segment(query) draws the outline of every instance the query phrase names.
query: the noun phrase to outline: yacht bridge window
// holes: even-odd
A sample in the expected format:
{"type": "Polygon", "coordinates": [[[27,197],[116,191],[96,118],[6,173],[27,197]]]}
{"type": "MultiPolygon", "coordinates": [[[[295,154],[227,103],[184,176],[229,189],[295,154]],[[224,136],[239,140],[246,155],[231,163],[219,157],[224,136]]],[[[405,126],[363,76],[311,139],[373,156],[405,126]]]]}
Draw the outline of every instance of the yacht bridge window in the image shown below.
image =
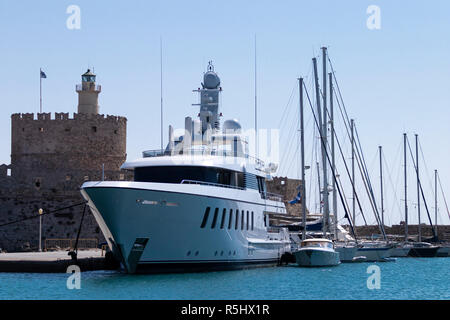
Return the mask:
{"type": "Polygon", "coordinates": [[[211,167],[189,166],[150,166],[148,167],[138,167],[134,169],[134,181],[141,182],[173,183],[178,184],[183,182],[186,183],[208,183],[241,188],[245,188],[244,179],[244,173],[227,169],[211,167]]]}

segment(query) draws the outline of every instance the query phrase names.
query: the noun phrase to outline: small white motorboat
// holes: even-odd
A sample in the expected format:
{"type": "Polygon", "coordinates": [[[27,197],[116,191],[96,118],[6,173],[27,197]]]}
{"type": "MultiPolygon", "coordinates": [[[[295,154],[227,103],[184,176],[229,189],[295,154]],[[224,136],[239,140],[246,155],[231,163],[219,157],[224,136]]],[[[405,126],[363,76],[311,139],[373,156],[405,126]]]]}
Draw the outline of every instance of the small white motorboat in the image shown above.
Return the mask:
{"type": "Polygon", "coordinates": [[[336,266],[340,264],[339,252],[336,252],[332,241],[327,239],[321,238],[317,238],[315,239],[311,239],[303,240],[301,243],[300,249],[294,253],[296,260],[297,264],[302,267],[321,267],[336,266]]]}

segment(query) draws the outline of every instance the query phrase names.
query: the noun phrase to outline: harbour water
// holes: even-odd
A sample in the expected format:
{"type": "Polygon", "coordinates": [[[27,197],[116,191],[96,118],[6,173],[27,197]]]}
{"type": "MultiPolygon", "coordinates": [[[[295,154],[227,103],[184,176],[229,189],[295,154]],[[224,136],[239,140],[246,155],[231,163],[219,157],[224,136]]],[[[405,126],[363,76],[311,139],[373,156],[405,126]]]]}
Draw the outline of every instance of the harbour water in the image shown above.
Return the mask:
{"type": "Polygon", "coordinates": [[[369,263],[342,264],[336,267],[326,268],[302,268],[291,266],[219,272],[151,275],[129,275],[113,271],[97,271],[81,273],[81,288],[69,290],[66,285],[69,274],[5,273],[0,273],[0,299],[135,299],[191,299],[196,300],[221,299],[266,299],[270,300],[347,299],[450,299],[450,258],[402,258],[394,262],[373,264],[369,263]],[[373,265],[380,267],[380,289],[368,289],[367,281],[371,274],[367,273],[368,268],[373,265]]]}

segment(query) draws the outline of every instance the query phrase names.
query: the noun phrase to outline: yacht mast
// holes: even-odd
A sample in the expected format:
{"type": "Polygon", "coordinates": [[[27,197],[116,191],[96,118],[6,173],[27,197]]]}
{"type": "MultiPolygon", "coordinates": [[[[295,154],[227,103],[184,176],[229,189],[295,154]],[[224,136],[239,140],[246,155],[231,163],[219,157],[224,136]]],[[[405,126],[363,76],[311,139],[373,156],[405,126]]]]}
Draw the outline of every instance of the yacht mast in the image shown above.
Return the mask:
{"type": "Polygon", "coordinates": [[[422,240],[421,227],[421,223],[420,204],[420,186],[419,171],[419,167],[418,148],[418,134],[415,134],[416,150],[416,166],[417,186],[417,202],[418,222],[418,241],[421,242],[422,240]]]}
{"type": "Polygon", "coordinates": [[[354,137],[354,119],[351,119],[350,125],[351,129],[351,143],[352,157],[351,155],[352,163],[352,209],[353,223],[356,227],[356,214],[355,207],[356,209],[355,202],[355,158],[354,137]]]}
{"type": "Polygon", "coordinates": [[[328,175],[327,173],[328,169],[328,165],[326,159],[327,133],[328,124],[327,117],[327,64],[326,66],[327,48],[322,46],[322,50],[323,78],[323,86],[322,90],[323,98],[323,126],[322,131],[324,152],[322,156],[324,158],[323,173],[323,177],[324,207],[324,213],[326,232],[330,232],[330,217],[329,202],[328,179],[328,175]]]}
{"type": "Polygon", "coordinates": [[[404,187],[405,207],[405,242],[409,241],[408,240],[408,214],[407,195],[407,158],[406,153],[407,141],[407,137],[406,133],[403,134],[404,138],[404,187]]]}
{"type": "Polygon", "coordinates": [[[163,152],[163,67],[162,48],[162,37],[160,37],[160,118],[160,126],[161,134],[160,132],[161,138],[160,136],[161,142],[161,152],[163,152]]]}
{"type": "MultiPolygon", "coordinates": [[[[325,177],[327,163],[326,162],[326,148],[325,150],[326,145],[324,141],[324,137],[322,117],[322,113],[320,101],[320,97],[319,82],[317,70],[317,59],[313,57],[314,74],[315,80],[316,98],[317,108],[318,128],[320,135],[321,140],[322,158],[322,170],[325,177]]],[[[328,227],[327,219],[328,205],[326,180],[324,176],[323,182],[324,180],[324,185],[322,191],[322,197],[324,202],[323,221],[323,233],[325,238],[328,227]]]]}
{"type": "Polygon", "coordinates": [[[255,112],[254,117],[255,115],[254,123],[255,121],[255,137],[256,157],[257,159],[259,155],[258,136],[257,113],[257,52],[256,39],[256,35],[255,33],[254,40],[254,87],[255,85],[254,92],[254,106],[255,112]]]}
{"type": "Polygon", "coordinates": [[[437,170],[435,170],[435,230],[436,236],[438,233],[438,223],[437,219],[438,215],[438,208],[437,191],[437,170]]]}
{"type": "Polygon", "coordinates": [[[303,94],[303,78],[299,78],[299,88],[300,110],[300,131],[301,139],[300,137],[301,159],[301,196],[300,194],[302,213],[302,225],[303,229],[302,234],[302,240],[306,240],[306,204],[305,197],[306,193],[305,182],[305,166],[304,143],[304,117],[303,94]]]}
{"type": "MultiPolygon", "coordinates": [[[[331,168],[333,176],[336,176],[335,161],[335,142],[334,119],[334,113],[333,96],[333,92],[332,73],[329,73],[329,79],[330,101],[330,115],[331,137],[331,144],[332,168],[331,168]]],[[[334,236],[335,240],[337,240],[337,234],[338,230],[337,225],[338,221],[337,216],[337,196],[336,183],[335,179],[332,179],[332,190],[333,212],[334,236]]]]}
{"type": "Polygon", "coordinates": [[[382,159],[382,146],[379,146],[379,151],[380,169],[380,180],[381,198],[381,214],[382,222],[383,228],[385,224],[384,221],[384,215],[383,190],[383,178],[382,159]]]}

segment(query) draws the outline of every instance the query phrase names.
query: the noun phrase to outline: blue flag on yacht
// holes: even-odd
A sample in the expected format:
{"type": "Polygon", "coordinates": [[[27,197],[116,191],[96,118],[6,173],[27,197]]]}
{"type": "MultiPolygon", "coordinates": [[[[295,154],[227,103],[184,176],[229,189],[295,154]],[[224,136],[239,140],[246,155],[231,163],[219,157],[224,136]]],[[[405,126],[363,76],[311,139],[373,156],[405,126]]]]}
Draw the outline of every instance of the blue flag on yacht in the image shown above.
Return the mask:
{"type": "Polygon", "coordinates": [[[288,202],[291,204],[300,203],[301,203],[301,194],[299,189],[297,196],[292,200],[288,202]]]}
{"type": "Polygon", "coordinates": [[[40,71],[40,78],[47,78],[46,74],[41,70],[40,71]]]}

